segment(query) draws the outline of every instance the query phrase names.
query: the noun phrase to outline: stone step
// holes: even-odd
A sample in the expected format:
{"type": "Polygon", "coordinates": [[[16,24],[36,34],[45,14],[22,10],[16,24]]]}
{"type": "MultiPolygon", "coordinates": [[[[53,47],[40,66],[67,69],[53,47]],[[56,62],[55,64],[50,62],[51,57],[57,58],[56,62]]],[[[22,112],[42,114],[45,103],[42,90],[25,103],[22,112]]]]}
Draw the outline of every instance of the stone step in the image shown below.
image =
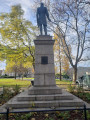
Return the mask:
{"type": "Polygon", "coordinates": [[[57,94],[55,95],[22,95],[17,97],[17,100],[20,101],[46,101],[59,100],[72,100],[73,98],[73,96],[68,94],[57,94]]]}
{"type": "Polygon", "coordinates": [[[56,86],[47,87],[43,87],[39,86],[41,87],[36,87],[33,86],[28,90],[28,94],[31,95],[46,95],[57,94],[61,94],[62,93],[62,89],[56,86]]]}
{"type": "MultiPolygon", "coordinates": [[[[26,112],[30,111],[34,112],[38,111],[36,112],[44,112],[42,111],[46,112],[49,111],[49,112],[53,110],[54,111],[59,111],[63,110],[61,111],[66,110],[75,109],[76,107],[75,106],[73,107],[64,107],[50,108],[32,108],[34,109],[30,108],[25,108],[21,109],[23,108],[20,109],[16,108],[18,109],[13,109],[9,111],[12,112],[10,111],[14,112],[21,111],[19,112],[25,111],[23,112],[27,111],[26,112]]],[[[80,108],[84,109],[84,106],[80,106],[80,107],[77,108],[80,108]]]]}
{"type": "Polygon", "coordinates": [[[33,102],[23,101],[24,102],[20,101],[20,102],[15,101],[11,103],[9,103],[8,102],[7,107],[14,109],[27,108],[50,108],[65,107],[83,107],[83,102],[80,100],[76,101],[78,100],[57,100],[55,101],[31,101],[33,102]]]}

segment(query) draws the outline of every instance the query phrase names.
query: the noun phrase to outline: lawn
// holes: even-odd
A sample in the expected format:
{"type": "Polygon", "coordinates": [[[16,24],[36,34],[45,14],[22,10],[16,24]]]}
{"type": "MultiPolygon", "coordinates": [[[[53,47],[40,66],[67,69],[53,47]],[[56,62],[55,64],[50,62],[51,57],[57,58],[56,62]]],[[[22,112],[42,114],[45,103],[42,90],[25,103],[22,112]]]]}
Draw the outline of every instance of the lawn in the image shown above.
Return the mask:
{"type": "Polygon", "coordinates": [[[68,89],[68,87],[71,83],[72,85],[72,81],[64,80],[60,81],[59,79],[56,79],[56,83],[59,87],[63,88],[68,89]]]}
{"type": "MultiPolygon", "coordinates": [[[[27,87],[32,83],[28,80],[33,80],[33,78],[24,78],[24,80],[18,79],[14,80],[16,79],[10,78],[1,78],[0,81],[0,87],[5,86],[15,86],[16,84],[22,87],[27,87]]],[[[73,83],[71,81],[67,81],[65,80],[59,81],[61,80],[56,79],[56,84],[65,84],[67,85],[73,83]]],[[[60,85],[60,86],[61,86],[62,85],[60,85]]],[[[64,85],[64,86],[65,86],[66,85],[64,85]]]]}
{"type": "Polygon", "coordinates": [[[58,79],[56,79],[56,84],[72,84],[72,81],[66,80],[61,80],[61,81],[58,79]]]}
{"type": "Polygon", "coordinates": [[[8,78],[10,79],[5,78],[7,79],[2,79],[1,77],[0,82],[0,87],[5,86],[15,86],[16,84],[22,87],[27,87],[32,83],[30,81],[17,79],[16,80],[11,78],[12,79],[8,78]]]}

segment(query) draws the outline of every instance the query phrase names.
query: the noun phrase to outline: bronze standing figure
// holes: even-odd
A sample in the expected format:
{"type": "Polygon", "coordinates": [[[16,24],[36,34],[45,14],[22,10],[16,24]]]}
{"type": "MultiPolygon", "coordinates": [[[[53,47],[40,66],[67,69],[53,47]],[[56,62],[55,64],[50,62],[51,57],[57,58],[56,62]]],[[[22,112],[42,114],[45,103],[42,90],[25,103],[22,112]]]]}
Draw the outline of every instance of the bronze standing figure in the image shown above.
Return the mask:
{"type": "Polygon", "coordinates": [[[37,8],[37,22],[38,26],[40,29],[40,33],[42,36],[42,25],[44,28],[45,35],[47,35],[47,23],[46,16],[50,22],[51,21],[49,17],[48,11],[46,7],[45,8],[43,3],[41,3],[41,6],[37,8]]]}

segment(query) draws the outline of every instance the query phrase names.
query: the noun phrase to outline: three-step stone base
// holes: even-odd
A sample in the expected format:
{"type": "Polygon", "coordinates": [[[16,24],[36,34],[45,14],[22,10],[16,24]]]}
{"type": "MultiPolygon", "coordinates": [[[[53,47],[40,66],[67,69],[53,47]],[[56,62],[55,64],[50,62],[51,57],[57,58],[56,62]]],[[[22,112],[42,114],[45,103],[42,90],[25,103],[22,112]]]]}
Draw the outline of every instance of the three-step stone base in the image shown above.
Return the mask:
{"type": "Polygon", "coordinates": [[[55,90],[56,91],[58,92],[55,94],[54,90],[50,88],[46,87],[48,88],[45,90],[45,86],[42,90],[41,88],[39,89],[38,87],[38,91],[36,88],[32,87],[27,91],[23,92],[17,96],[7,103],[7,107],[14,109],[33,109],[31,108],[35,109],[39,108],[40,110],[41,108],[44,109],[62,108],[79,107],[83,107],[84,104],[83,101],[69,93],[65,91],[62,91],[60,88],[56,87],[55,90]],[[44,90],[44,92],[46,93],[42,94],[44,90]],[[32,95],[31,93],[32,91],[32,95]]]}

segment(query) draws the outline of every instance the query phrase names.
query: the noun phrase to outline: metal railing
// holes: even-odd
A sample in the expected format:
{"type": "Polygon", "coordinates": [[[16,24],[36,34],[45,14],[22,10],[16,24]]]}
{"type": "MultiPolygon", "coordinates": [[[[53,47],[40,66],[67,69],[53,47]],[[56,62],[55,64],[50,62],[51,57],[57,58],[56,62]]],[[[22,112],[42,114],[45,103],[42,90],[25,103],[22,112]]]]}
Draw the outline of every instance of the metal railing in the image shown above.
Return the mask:
{"type": "Polygon", "coordinates": [[[47,110],[49,109],[45,110],[47,109],[43,110],[35,110],[21,111],[12,111],[14,112],[9,111],[9,108],[6,109],[6,112],[0,112],[0,114],[6,114],[6,120],[9,120],[9,114],[12,113],[24,113],[37,112],[49,112],[62,111],[71,111],[76,110],[80,111],[83,110],[84,114],[84,120],[87,120],[87,112],[85,111],[90,110],[90,108],[86,108],[86,105],[84,104],[83,108],[79,108],[65,109],[53,109],[47,110]]]}
{"type": "MultiPolygon", "coordinates": [[[[86,108],[86,107],[85,103],[84,106],[81,108],[77,108],[73,109],[75,108],[71,109],[53,109],[47,110],[49,109],[45,110],[47,109],[43,110],[36,110],[22,111],[15,111],[13,112],[8,109],[10,108],[6,108],[6,112],[0,112],[0,114],[6,114],[6,120],[9,120],[9,114],[12,113],[24,113],[37,112],[46,112],[59,111],[66,111],[79,110],[77,111],[82,110],[83,110],[84,114],[84,120],[87,120],[87,112],[85,111],[90,110],[90,108],[86,108]]],[[[64,85],[69,86],[67,85],[72,85],[70,84],[56,84],[59,86],[64,85]]],[[[75,85],[74,83],[73,85],[75,85]]],[[[29,87],[30,87],[30,86],[29,85],[29,87]]]]}

